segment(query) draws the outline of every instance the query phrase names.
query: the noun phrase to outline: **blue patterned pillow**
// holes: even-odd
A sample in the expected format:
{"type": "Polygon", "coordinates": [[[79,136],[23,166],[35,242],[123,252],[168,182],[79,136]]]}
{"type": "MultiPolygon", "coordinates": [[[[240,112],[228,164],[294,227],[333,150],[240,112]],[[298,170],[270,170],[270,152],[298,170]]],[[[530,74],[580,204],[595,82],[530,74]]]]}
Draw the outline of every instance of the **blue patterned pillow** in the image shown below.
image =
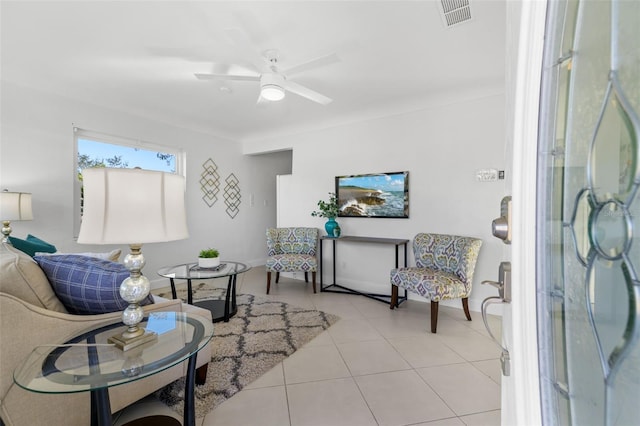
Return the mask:
{"type": "MultiPolygon", "coordinates": [[[[55,256],[38,256],[34,258],[46,275],[57,296],[68,311],[74,314],[96,314],[123,311],[129,304],[119,296],[119,287],[123,280],[129,277],[130,273],[122,264],[92,257],[77,255],[57,255],[55,256]]],[[[153,298],[149,295],[140,304],[145,305],[153,303],[153,298]]]]}

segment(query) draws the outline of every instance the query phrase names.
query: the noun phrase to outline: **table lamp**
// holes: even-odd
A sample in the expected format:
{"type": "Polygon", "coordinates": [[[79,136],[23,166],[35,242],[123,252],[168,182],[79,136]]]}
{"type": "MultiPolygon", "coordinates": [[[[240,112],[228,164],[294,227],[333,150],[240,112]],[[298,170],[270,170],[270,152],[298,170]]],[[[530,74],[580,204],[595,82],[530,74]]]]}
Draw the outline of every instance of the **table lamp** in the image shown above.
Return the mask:
{"type": "Polygon", "coordinates": [[[120,296],[130,305],[123,311],[122,317],[123,323],[129,327],[120,335],[112,336],[109,341],[125,351],[155,339],[157,335],[138,326],[144,316],[144,312],[139,303],[149,294],[150,286],[149,280],[140,272],[146,263],[141,250],[143,244],[178,240],[188,238],[185,205],[185,178],[175,174],[138,169],[112,168],[91,168],[82,170],[84,193],[84,206],[81,226],[77,243],[88,244],[128,244],[131,252],[124,258],[124,264],[130,272],[130,276],[123,281],[119,289],[120,296]]]}
{"type": "Polygon", "coordinates": [[[5,189],[0,194],[0,219],[2,222],[2,242],[6,243],[12,230],[10,226],[10,221],[20,221],[33,220],[31,197],[31,193],[11,192],[5,189]]]}

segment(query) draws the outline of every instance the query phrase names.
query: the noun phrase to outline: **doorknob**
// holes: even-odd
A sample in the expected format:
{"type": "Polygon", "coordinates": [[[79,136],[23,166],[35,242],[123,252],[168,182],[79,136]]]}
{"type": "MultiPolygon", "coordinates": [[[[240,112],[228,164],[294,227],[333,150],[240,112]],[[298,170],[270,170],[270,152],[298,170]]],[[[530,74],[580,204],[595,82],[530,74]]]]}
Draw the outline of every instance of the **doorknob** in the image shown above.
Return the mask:
{"type": "Polygon", "coordinates": [[[501,201],[500,213],[500,217],[493,220],[492,223],[492,235],[502,240],[506,244],[511,244],[511,196],[505,196],[501,201]]]}

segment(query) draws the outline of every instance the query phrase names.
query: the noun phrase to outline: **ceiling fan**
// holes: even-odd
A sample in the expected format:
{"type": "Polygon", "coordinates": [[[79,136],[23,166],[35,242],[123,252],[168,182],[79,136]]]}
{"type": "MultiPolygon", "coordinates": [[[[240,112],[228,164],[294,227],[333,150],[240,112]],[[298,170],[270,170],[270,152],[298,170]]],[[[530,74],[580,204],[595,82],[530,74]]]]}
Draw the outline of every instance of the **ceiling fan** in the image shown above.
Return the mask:
{"type": "Polygon", "coordinates": [[[228,65],[227,69],[243,69],[243,73],[195,73],[196,78],[203,80],[212,80],[217,79],[243,81],[258,81],[260,85],[260,92],[258,103],[262,101],[278,101],[284,99],[286,92],[290,92],[320,104],[325,105],[331,103],[332,99],[307,87],[287,79],[293,74],[328,65],[340,61],[335,53],[317,58],[312,60],[284,70],[278,69],[278,51],[274,49],[268,50],[261,54],[254,49],[248,39],[242,31],[235,29],[226,30],[226,34],[235,45],[240,49],[241,53],[247,55],[252,66],[251,68],[239,65],[228,65]]]}

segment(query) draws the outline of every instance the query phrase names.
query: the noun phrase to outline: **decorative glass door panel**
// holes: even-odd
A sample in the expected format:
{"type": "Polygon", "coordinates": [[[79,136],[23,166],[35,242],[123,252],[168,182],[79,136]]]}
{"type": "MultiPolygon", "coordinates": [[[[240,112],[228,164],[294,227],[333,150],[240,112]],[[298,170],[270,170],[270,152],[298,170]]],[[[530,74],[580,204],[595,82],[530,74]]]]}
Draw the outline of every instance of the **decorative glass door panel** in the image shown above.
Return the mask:
{"type": "Polygon", "coordinates": [[[638,396],[640,392],[640,152],[638,145],[640,130],[640,2],[624,0],[598,1],[549,1],[541,105],[538,173],[539,177],[538,270],[538,316],[543,418],[544,424],[581,425],[638,425],[638,396]]]}

